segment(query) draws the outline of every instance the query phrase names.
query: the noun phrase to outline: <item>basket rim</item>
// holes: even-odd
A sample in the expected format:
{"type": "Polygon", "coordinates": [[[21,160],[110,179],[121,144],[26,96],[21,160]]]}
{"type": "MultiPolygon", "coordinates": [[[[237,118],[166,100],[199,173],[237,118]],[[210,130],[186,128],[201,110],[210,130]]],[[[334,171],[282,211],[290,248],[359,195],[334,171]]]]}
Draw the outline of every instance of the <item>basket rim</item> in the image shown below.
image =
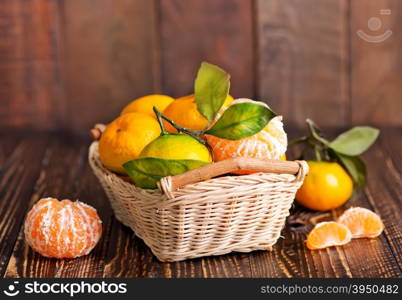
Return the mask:
{"type": "MultiPolygon", "coordinates": [[[[158,189],[144,189],[135,185],[134,183],[126,181],[119,176],[115,173],[107,169],[101,162],[99,158],[99,154],[98,149],[99,141],[95,140],[90,144],[89,148],[88,157],[91,167],[100,170],[105,176],[109,177],[113,177],[113,179],[118,181],[122,185],[128,188],[134,189],[135,191],[145,195],[149,195],[160,196],[166,195],[170,199],[174,198],[174,192],[176,191],[171,191],[168,187],[172,176],[167,176],[162,178],[158,183],[158,189]]],[[[266,175],[277,175],[279,179],[281,176],[283,180],[285,175],[288,182],[302,181],[308,172],[308,164],[304,161],[297,161],[300,166],[300,171],[296,175],[284,174],[278,174],[259,172],[254,173],[250,174],[234,175],[225,175],[211,178],[207,180],[201,181],[195,184],[206,182],[222,181],[229,178],[232,180],[235,178],[240,178],[245,179],[249,178],[252,179],[266,175]]],[[[182,173],[184,174],[188,172],[182,173]]]]}

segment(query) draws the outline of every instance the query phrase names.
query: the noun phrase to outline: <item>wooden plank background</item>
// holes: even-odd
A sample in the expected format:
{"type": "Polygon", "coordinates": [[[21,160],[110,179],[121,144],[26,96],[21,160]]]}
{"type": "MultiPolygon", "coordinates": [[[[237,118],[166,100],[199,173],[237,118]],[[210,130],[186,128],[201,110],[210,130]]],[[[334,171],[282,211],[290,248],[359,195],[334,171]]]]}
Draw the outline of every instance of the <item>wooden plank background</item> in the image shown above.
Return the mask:
{"type": "Polygon", "coordinates": [[[400,114],[402,110],[402,59],[400,55],[402,48],[402,2],[398,0],[189,0],[16,0],[10,1],[0,0],[0,127],[54,130],[70,130],[84,134],[94,122],[107,122],[113,119],[127,102],[144,94],[158,92],[179,96],[190,93],[197,68],[203,59],[222,66],[232,74],[232,94],[236,97],[247,97],[265,101],[285,118],[285,123],[300,126],[308,116],[323,126],[334,127],[356,124],[402,125],[400,114]],[[393,34],[388,40],[377,44],[365,42],[356,35],[358,28],[376,36],[391,28],[393,34]],[[367,22],[373,16],[381,18],[382,27],[376,32],[369,31],[367,22]],[[391,15],[384,16],[379,14],[380,9],[391,9],[391,15]]]}

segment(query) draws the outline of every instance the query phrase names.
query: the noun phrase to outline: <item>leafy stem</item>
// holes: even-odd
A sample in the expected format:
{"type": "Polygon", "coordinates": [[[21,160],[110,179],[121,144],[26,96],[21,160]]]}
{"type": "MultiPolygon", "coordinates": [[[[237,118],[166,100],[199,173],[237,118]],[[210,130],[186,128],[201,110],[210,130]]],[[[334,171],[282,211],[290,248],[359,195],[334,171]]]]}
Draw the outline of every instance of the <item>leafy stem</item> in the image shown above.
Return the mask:
{"type": "Polygon", "coordinates": [[[319,129],[311,119],[306,119],[307,126],[309,131],[309,135],[300,137],[289,142],[289,145],[302,144],[306,145],[303,151],[309,146],[312,150],[317,161],[335,161],[341,164],[349,174],[351,176],[356,187],[364,185],[366,178],[366,167],[364,161],[358,156],[368,150],[376,140],[380,132],[376,128],[368,126],[356,126],[337,136],[334,140],[330,141],[322,136],[319,129]]]}
{"type": "Polygon", "coordinates": [[[162,135],[167,134],[168,134],[163,124],[163,123],[162,119],[169,123],[171,125],[179,132],[185,133],[186,134],[192,137],[204,145],[207,143],[199,136],[204,133],[202,132],[204,131],[192,130],[179,126],[173,121],[168,118],[164,115],[155,107],[153,109],[156,115],[162,131],[162,135]]]}
{"type": "Polygon", "coordinates": [[[306,122],[312,136],[315,139],[321,143],[325,146],[327,146],[329,143],[329,141],[322,137],[321,137],[317,131],[317,128],[314,122],[310,119],[306,119],[306,122]]]}

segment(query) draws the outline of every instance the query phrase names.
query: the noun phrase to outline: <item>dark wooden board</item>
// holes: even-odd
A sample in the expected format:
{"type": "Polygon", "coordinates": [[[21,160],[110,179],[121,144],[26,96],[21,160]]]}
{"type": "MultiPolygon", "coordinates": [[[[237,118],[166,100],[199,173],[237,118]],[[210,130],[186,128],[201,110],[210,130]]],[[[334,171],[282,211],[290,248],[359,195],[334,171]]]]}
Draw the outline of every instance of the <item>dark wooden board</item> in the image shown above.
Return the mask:
{"type": "Polygon", "coordinates": [[[32,128],[47,129],[58,128],[63,121],[64,108],[63,89],[61,74],[61,59],[60,55],[61,45],[61,33],[58,16],[59,2],[50,0],[30,1],[14,0],[16,1],[2,1],[0,7],[1,22],[0,27],[0,96],[1,100],[0,113],[0,127],[32,128]]]}
{"type": "Polygon", "coordinates": [[[157,91],[159,83],[155,67],[156,61],[154,50],[156,46],[155,35],[155,13],[154,2],[146,0],[130,1],[120,1],[100,0],[95,2],[88,0],[63,1],[63,7],[60,13],[62,19],[64,32],[64,50],[65,62],[64,75],[66,87],[66,97],[67,109],[66,116],[68,124],[73,130],[85,132],[95,123],[104,123],[113,120],[120,112],[123,107],[135,98],[157,91]]]}
{"type": "Polygon", "coordinates": [[[5,157],[1,164],[0,183],[0,195],[1,199],[0,204],[0,272],[4,274],[8,264],[20,229],[29,204],[29,200],[35,193],[34,181],[41,179],[40,167],[43,162],[42,157],[44,157],[47,146],[47,136],[41,135],[29,136],[31,135],[24,135],[22,136],[9,136],[9,138],[2,136],[1,143],[6,146],[0,148],[2,153],[0,157],[5,157]]]}
{"type": "Polygon", "coordinates": [[[351,34],[350,38],[351,60],[351,106],[352,120],[354,124],[371,123],[392,125],[401,124],[401,119],[400,114],[402,110],[402,102],[395,99],[401,99],[402,95],[402,60],[400,56],[402,44],[402,20],[400,16],[402,9],[402,2],[399,0],[367,0],[363,1],[350,1],[351,8],[350,21],[351,34]],[[370,43],[358,37],[356,33],[359,29],[367,34],[373,36],[379,36],[388,30],[392,30],[392,35],[387,39],[378,43],[370,43]],[[379,18],[381,27],[377,30],[373,31],[368,28],[368,21],[372,18],[379,18]],[[380,14],[382,9],[389,9],[391,14],[387,15],[380,14]]]}
{"type": "Polygon", "coordinates": [[[348,0],[330,0],[326,1],[316,0],[289,0],[285,1],[277,0],[268,1],[262,0],[256,0],[257,26],[257,71],[258,99],[265,101],[276,111],[284,116],[287,124],[292,123],[303,126],[307,117],[324,126],[340,127],[349,123],[349,106],[348,31],[348,0]]]}
{"type": "Polygon", "coordinates": [[[220,66],[231,74],[231,94],[235,97],[242,97],[253,98],[255,94],[254,87],[254,50],[253,27],[253,0],[165,0],[159,1],[161,74],[162,82],[162,91],[173,96],[183,96],[193,92],[193,82],[200,63],[205,60],[220,66]]]}
{"type": "Polygon", "coordinates": [[[87,163],[87,150],[90,140],[66,135],[23,134],[19,135],[0,132],[1,141],[0,154],[0,233],[0,275],[7,277],[166,277],[170,278],[187,277],[201,278],[208,277],[401,277],[402,227],[400,223],[402,202],[401,187],[402,167],[400,155],[402,148],[402,129],[383,129],[380,140],[372,150],[364,156],[369,163],[369,179],[367,187],[355,195],[344,207],[327,213],[311,212],[297,205],[292,209],[281,238],[271,251],[258,251],[248,254],[236,253],[215,257],[208,257],[173,263],[160,263],[141,240],[135,236],[131,230],[115,220],[107,198],[87,163]],[[71,260],[60,260],[45,258],[32,251],[24,241],[22,224],[25,214],[32,203],[45,196],[55,196],[61,198],[79,199],[96,207],[103,221],[103,235],[99,243],[89,255],[71,260]],[[305,246],[305,238],[315,222],[335,219],[349,206],[362,206],[373,210],[381,216],[386,227],[384,232],[379,238],[354,240],[346,246],[314,251],[308,250],[305,246]]]}

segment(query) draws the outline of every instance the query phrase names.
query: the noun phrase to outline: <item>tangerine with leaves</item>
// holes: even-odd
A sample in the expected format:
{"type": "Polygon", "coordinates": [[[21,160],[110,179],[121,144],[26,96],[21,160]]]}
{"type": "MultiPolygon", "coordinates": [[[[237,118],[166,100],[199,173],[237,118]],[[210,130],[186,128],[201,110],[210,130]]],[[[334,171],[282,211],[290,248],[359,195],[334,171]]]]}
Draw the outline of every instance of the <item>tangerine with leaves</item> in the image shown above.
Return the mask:
{"type": "Polygon", "coordinates": [[[101,237],[102,231],[102,223],[95,209],[83,202],[66,200],[59,201],[54,198],[45,198],[38,201],[29,212],[25,220],[24,231],[26,242],[30,246],[37,252],[46,257],[61,258],[74,258],[88,254],[95,246],[101,237]]]}
{"type": "MultiPolygon", "coordinates": [[[[194,93],[186,96],[181,97],[173,101],[163,112],[165,116],[173,121],[178,125],[189,129],[198,130],[204,130],[208,124],[208,120],[198,111],[194,93]]],[[[166,129],[170,132],[175,133],[178,131],[174,127],[167,122],[165,122],[166,129]]],[[[222,107],[227,107],[233,100],[232,96],[227,95],[226,99],[222,107]]]]}
{"type": "MultiPolygon", "coordinates": [[[[220,161],[231,158],[242,157],[266,159],[286,159],[285,154],[287,147],[287,136],[284,130],[281,116],[277,116],[272,118],[263,129],[254,135],[236,140],[231,140],[208,134],[205,135],[205,139],[212,148],[213,150],[215,161],[220,161]]],[[[229,106],[242,103],[250,103],[267,107],[264,103],[247,99],[236,99],[229,106]]],[[[248,174],[253,172],[247,171],[237,171],[236,174],[248,174]]],[[[223,113],[227,110],[225,109],[223,113]]]]}

